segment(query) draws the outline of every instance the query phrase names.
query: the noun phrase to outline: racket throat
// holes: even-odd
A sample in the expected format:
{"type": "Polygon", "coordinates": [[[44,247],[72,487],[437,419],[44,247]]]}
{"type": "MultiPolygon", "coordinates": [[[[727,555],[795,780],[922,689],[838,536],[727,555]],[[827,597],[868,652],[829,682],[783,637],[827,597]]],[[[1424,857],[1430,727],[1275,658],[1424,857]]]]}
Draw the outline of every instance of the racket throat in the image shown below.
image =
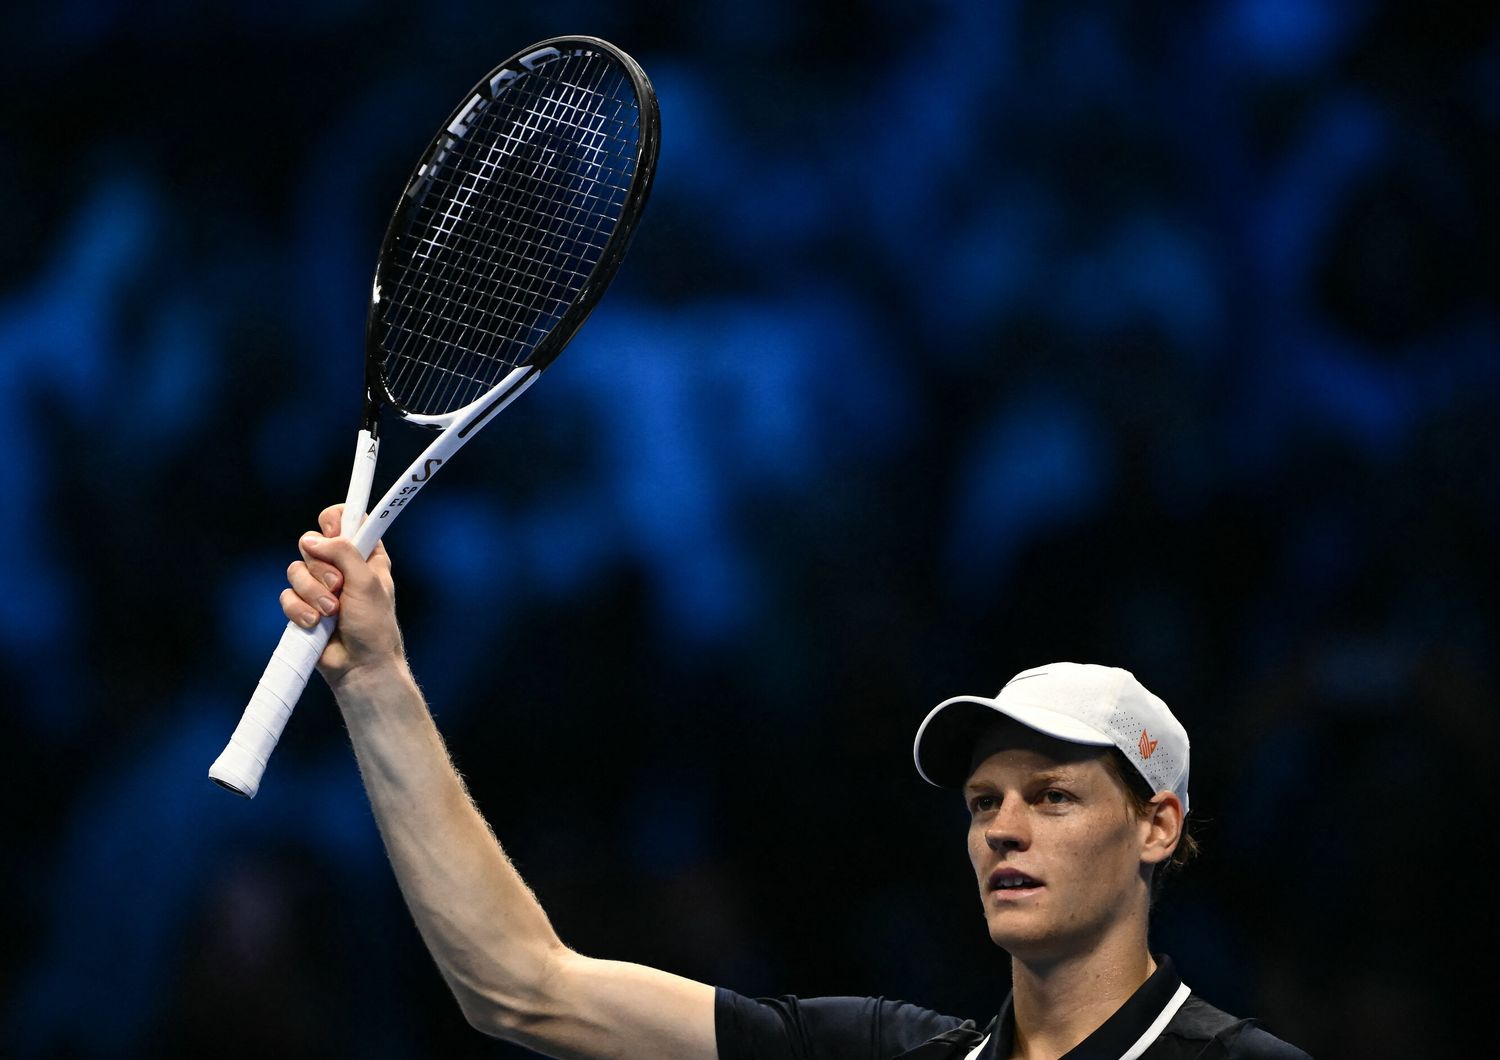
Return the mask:
{"type": "Polygon", "coordinates": [[[378,440],[380,410],[384,400],[383,388],[379,379],[378,366],[367,368],[365,393],[361,426],[362,432],[367,433],[372,440],[378,440]]]}
{"type": "Polygon", "coordinates": [[[378,459],[379,440],[370,429],[360,429],[357,439],[356,452],[342,517],[340,535],[352,539],[365,518],[371,489],[378,459]]]}
{"type": "Polygon", "coordinates": [[[540,376],[540,369],[532,365],[517,368],[507,377],[491,396],[467,422],[455,425],[457,436],[464,440],[468,435],[486,422],[489,418],[516,398],[540,376]]]}

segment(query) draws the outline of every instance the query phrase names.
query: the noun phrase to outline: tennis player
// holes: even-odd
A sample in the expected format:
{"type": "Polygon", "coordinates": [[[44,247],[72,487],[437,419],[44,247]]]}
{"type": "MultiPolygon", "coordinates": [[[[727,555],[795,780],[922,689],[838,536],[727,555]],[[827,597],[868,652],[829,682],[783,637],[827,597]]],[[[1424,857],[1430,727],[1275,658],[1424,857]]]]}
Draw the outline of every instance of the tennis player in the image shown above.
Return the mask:
{"type": "Polygon", "coordinates": [[[1147,924],[1153,881],[1186,847],[1188,737],[1164,704],[1123,670],[1069,663],[1018,674],[995,698],[959,697],[938,705],[921,725],[915,748],[918,769],[931,783],[962,789],[970,812],[968,846],[991,939],[1012,956],[1012,992],[986,1027],[905,1003],[859,998],[752,999],[649,967],[587,957],[565,947],[467,794],[406,663],[395,611],[391,563],[382,544],[366,562],[339,532],[339,506],[320,515],[321,533],[305,534],[280,602],[289,620],[311,626],[321,614],[337,614],[337,631],[318,663],[347,724],[373,811],[404,895],[426,944],[471,1025],[484,1032],[556,1057],[722,1060],[1060,1058],[1300,1058],[1306,1055],[1249,1022],[1228,1016],[1192,995],[1168,957],[1147,949],[1147,924]]]}

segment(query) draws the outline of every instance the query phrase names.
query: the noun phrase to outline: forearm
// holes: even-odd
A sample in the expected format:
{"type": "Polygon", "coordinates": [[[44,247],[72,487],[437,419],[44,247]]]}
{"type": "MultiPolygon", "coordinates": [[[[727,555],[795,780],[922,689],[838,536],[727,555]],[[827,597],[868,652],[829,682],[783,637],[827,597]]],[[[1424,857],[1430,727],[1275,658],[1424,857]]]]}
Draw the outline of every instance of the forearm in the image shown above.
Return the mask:
{"type": "Polygon", "coordinates": [[[465,790],[403,658],[388,556],[379,544],[367,560],[338,533],[342,508],[334,505],[319,515],[322,534],[306,534],[299,543],[304,559],[288,567],[289,586],[281,600],[286,617],[308,628],[316,622],[327,592],[337,592],[338,630],[318,663],[345,717],[374,814],[403,894],[427,946],[472,1026],[554,1056],[590,1058],[651,1057],[655,1060],[712,1060],[716,1053],[713,988],[652,968],[582,957],[561,945],[542,909],[510,863],[465,790]]]}
{"type": "Polygon", "coordinates": [[[347,725],[374,814],[401,889],[417,925],[440,970],[472,1024],[494,1031],[527,1022],[547,1007],[544,991],[552,965],[565,952],[538,902],[512,865],[465,790],[412,676],[402,661],[360,671],[342,679],[334,691],[347,725]]]}

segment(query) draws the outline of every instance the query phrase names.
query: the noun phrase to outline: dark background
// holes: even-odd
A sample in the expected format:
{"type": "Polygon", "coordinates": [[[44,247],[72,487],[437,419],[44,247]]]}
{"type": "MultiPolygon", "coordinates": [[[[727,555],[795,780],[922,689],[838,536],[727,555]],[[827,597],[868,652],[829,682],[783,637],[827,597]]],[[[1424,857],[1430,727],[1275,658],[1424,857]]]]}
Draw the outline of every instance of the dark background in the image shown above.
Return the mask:
{"type": "Polygon", "coordinates": [[[612,38],[642,61],[660,92],[664,139],[656,194],[619,280],[549,377],[471,446],[390,536],[412,661],[475,795],[568,942],[587,953],[651,963],[748,993],[883,994],[986,1020],[1005,991],[1007,963],[986,939],[964,850],[961,801],[924,785],[910,767],[910,737],[929,706],[957,692],[992,694],[1016,670],[1062,658],[1125,664],[1172,705],[1194,737],[1193,807],[1205,854],[1165,895],[1152,934],[1198,992],[1324,1057],[1451,1056],[1484,1012],[1496,935],[1489,877],[1497,609],[1500,37],[1493,5],[1242,0],[1223,4],[662,2],[125,4],[62,0],[6,10],[0,81],[0,452],[0,655],[7,801],[0,914],[0,1052],[13,1056],[519,1056],[468,1029],[421,947],[386,866],[330,696],[311,688],[254,803],[234,801],[205,780],[282,626],[276,597],[297,536],[344,487],[357,419],[363,318],[376,245],[404,177],[438,121],[486,69],[536,38],[572,31],[612,38]]]}

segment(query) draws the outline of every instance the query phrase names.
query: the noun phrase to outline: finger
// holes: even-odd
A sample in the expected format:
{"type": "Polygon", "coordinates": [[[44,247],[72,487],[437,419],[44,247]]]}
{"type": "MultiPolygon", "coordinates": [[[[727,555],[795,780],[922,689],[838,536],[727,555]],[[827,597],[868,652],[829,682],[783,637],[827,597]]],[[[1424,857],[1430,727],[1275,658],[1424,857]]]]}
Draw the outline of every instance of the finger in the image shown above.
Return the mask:
{"type": "MultiPolygon", "coordinates": [[[[311,556],[306,549],[302,549],[299,542],[299,549],[312,576],[326,590],[336,595],[343,588],[344,580],[341,571],[335,566],[326,561],[311,556]]],[[[320,514],[320,521],[324,520],[330,512],[337,513],[343,506],[332,506],[320,514]]],[[[313,602],[313,596],[308,593],[298,591],[308,602],[313,602]]],[[[288,580],[292,581],[292,569],[288,568],[288,580]]],[[[337,518],[335,513],[335,528],[333,537],[337,534],[337,518]]]]}
{"type": "Polygon", "coordinates": [[[320,583],[323,589],[337,596],[343,586],[344,581],[342,573],[335,567],[320,560],[312,560],[306,564],[313,577],[320,583]]]}
{"type": "Polygon", "coordinates": [[[292,622],[304,628],[311,628],[318,622],[319,614],[296,594],[293,589],[288,588],[281,591],[280,602],[284,615],[292,622]]]}
{"type": "Polygon", "coordinates": [[[338,601],[323,579],[318,576],[309,564],[302,561],[295,561],[288,568],[287,574],[291,589],[303,602],[325,615],[334,615],[338,608],[338,601]]]}
{"type": "Polygon", "coordinates": [[[340,503],[327,507],[320,513],[318,522],[323,535],[327,537],[334,537],[339,536],[344,505],[340,503]]]}
{"type": "Polygon", "coordinates": [[[346,590],[368,592],[377,584],[378,579],[358,550],[350,540],[339,537],[326,537],[320,534],[309,532],[299,539],[299,547],[309,563],[319,562],[336,569],[341,576],[346,590]]]}

